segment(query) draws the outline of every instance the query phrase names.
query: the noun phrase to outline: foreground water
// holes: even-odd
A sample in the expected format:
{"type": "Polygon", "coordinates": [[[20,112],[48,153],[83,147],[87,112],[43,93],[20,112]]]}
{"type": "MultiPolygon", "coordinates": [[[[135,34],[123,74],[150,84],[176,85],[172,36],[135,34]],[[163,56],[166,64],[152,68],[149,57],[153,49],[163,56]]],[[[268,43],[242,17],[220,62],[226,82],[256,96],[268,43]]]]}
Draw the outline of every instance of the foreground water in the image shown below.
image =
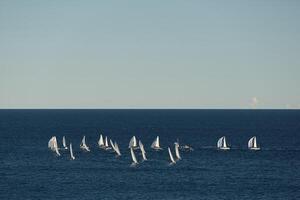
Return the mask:
{"type": "MultiPolygon", "coordinates": [[[[300,199],[300,110],[139,110],[0,110],[0,199],[153,199],[279,199],[300,199]],[[143,141],[149,160],[141,163],[136,167],[130,167],[131,160],[128,148],[128,142],[133,134],[143,141]],[[66,135],[67,143],[72,142],[76,160],[70,161],[68,152],[61,151],[62,156],[58,157],[48,150],[47,145],[49,138],[56,134],[61,146],[62,136],[66,135]],[[181,152],[182,160],[175,165],[169,166],[169,160],[166,146],[172,146],[177,138],[183,143],[192,145],[195,151],[187,153],[181,152]],[[113,154],[97,149],[97,143],[100,132],[118,142],[122,154],[121,158],[115,158],[113,154]],[[223,135],[227,137],[228,144],[233,148],[228,151],[219,151],[215,149],[217,139],[223,135]],[[257,136],[258,143],[261,147],[261,151],[247,151],[247,141],[253,134],[257,136]],[[156,135],[160,136],[162,146],[166,149],[161,152],[150,151],[150,146],[156,135]],[[79,146],[81,139],[86,134],[87,144],[92,148],[90,153],[81,152],[79,146]]],[[[138,160],[141,160],[141,155],[137,154],[138,160]]]]}

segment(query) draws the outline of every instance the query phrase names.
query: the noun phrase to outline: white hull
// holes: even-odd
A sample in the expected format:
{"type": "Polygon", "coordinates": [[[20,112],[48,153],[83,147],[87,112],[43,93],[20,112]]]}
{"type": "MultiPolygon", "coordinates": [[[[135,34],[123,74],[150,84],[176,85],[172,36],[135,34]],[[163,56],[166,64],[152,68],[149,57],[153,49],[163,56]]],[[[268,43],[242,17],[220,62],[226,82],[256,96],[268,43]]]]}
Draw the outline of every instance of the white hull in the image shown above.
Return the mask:
{"type": "Polygon", "coordinates": [[[261,149],[258,147],[251,147],[253,148],[249,148],[249,150],[255,150],[256,151],[261,149]]]}
{"type": "Polygon", "coordinates": [[[221,147],[218,149],[223,150],[230,150],[230,148],[228,147],[221,147]]]}

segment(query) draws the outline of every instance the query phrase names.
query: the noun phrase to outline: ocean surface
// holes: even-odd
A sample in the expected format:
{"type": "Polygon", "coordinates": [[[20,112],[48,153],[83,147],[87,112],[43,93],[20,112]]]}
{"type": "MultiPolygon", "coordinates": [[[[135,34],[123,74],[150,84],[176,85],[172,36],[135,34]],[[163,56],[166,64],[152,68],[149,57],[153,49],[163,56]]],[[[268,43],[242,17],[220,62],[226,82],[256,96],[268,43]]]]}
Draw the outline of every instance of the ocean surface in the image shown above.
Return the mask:
{"type": "Polygon", "coordinates": [[[0,110],[0,199],[50,199],[81,199],[144,199],[180,199],[184,200],[195,199],[215,200],[226,199],[262,199],[266,200],[283,199],[300,199],[300,110],[0,110]],[[57,156],[47,148],[48,140],[55,135],[61,147],[62,136],[66,136],[67,143],[72,142],[76,160],[70,160],[69,152],[60,150],[61,156],[57,156]],[[129,140],[134,135],[143,142],[147,153],[148,161],[141,162],[142,158],[138,150],[135,152],[140,163],[133,168],[128,146],[129,140]],[[117,159],[113,153],[102,150],[97,147],[97,143],[100,133],[118,142],[122,155],[117,159]],[[174,142],[178,139],[181,144],[189,144],[195,149],[191,152],[181,152],[182,159],[174,165],[169,165],[168,146],[174,151],[174,142]],[[221,151],[216,149],[216,141],[222,136],[226,136],[231,150],[221,151]],[[247,144],[249,137],[256,135],[260,151],[247,151],[247,144]],[[157,152],[150,149],[151,144],[158,134],[164,151],[157,152]],[[88,145],[92,152],[82,152],[78,147],[84,134],[88,145]]]}

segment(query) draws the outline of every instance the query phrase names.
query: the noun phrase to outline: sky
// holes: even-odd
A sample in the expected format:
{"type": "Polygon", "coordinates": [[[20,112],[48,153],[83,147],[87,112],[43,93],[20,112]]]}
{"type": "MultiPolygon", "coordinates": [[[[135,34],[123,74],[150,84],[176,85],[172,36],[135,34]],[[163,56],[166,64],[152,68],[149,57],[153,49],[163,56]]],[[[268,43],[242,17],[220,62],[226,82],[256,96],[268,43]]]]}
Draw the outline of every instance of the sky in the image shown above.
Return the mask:
{"type": "Polygon", "coordinates": [[[170,0],[162,1],[91,1],[78,0],[70,1],[51,0],[21,1],[1,0],[0,5],[0,108],[205,108],[300,108],[300,11],[300,1],[255,0],[183,1],[170,0]]]}

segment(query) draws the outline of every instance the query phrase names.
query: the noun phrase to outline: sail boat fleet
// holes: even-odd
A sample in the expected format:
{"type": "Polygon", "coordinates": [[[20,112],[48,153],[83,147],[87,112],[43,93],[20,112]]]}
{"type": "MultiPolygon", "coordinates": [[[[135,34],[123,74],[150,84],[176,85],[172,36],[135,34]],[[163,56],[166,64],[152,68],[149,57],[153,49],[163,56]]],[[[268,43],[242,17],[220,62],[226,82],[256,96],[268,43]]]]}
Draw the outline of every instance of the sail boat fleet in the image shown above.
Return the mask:
{"type": "MultiPolygon", "coordinates": [[[[130,153],[132,160],[132,166],[139,164],[136,155],[135,151],[140,150],[142,157],[142,161],[147,161],[146,152],[143,144],[140,139],[138,143],[135,135],[130,139],[128,148],[130,149],[130,153]]],[[[72,143],[69,144],[69,148],[67,145],[65,135],[62,139],[62,144],[63,148],[59,148],[56,136],[52,136],[48,143],[48,147],[51,151],[55,152],[57,156],[61,156],[59,150],[69,150],[71,160],[76,160],[73,152],[72,143]]],[[[101,133],[98,142],[98,147],[106,151],[111,151],[116,153],[116,157],[122,156],[118,145],[116,141],[114,142],[105,135],[105,140],[101,133]]],[[[178,140],[174,145],[175,156],[174,157],[170,147],[167,148],[169,156],[170,164],[175,164],[182,159],[180,154],[180,150],[184,150],[188,149],[193,150],[192,148],[186,145],[180,146],[178,140]]],[[[224,137],[219,138],[217,142],[217,150],[231,150],[227,143],[225,135],[224,137]]],[[[248,144],[248,149],[256,151],[261,149],[257,144],[257,139],[255,135],[249,139],[248,144]]],[[[160,151],[164,149],[160,145],[159,135],[157,136],[151,145],[151,148],[156,151],[160,151]]],[[[85,152],[90,152],[90,149],[86,143],[86,138],[84,135],[80,144],[80,149],[85,152]]]]}

